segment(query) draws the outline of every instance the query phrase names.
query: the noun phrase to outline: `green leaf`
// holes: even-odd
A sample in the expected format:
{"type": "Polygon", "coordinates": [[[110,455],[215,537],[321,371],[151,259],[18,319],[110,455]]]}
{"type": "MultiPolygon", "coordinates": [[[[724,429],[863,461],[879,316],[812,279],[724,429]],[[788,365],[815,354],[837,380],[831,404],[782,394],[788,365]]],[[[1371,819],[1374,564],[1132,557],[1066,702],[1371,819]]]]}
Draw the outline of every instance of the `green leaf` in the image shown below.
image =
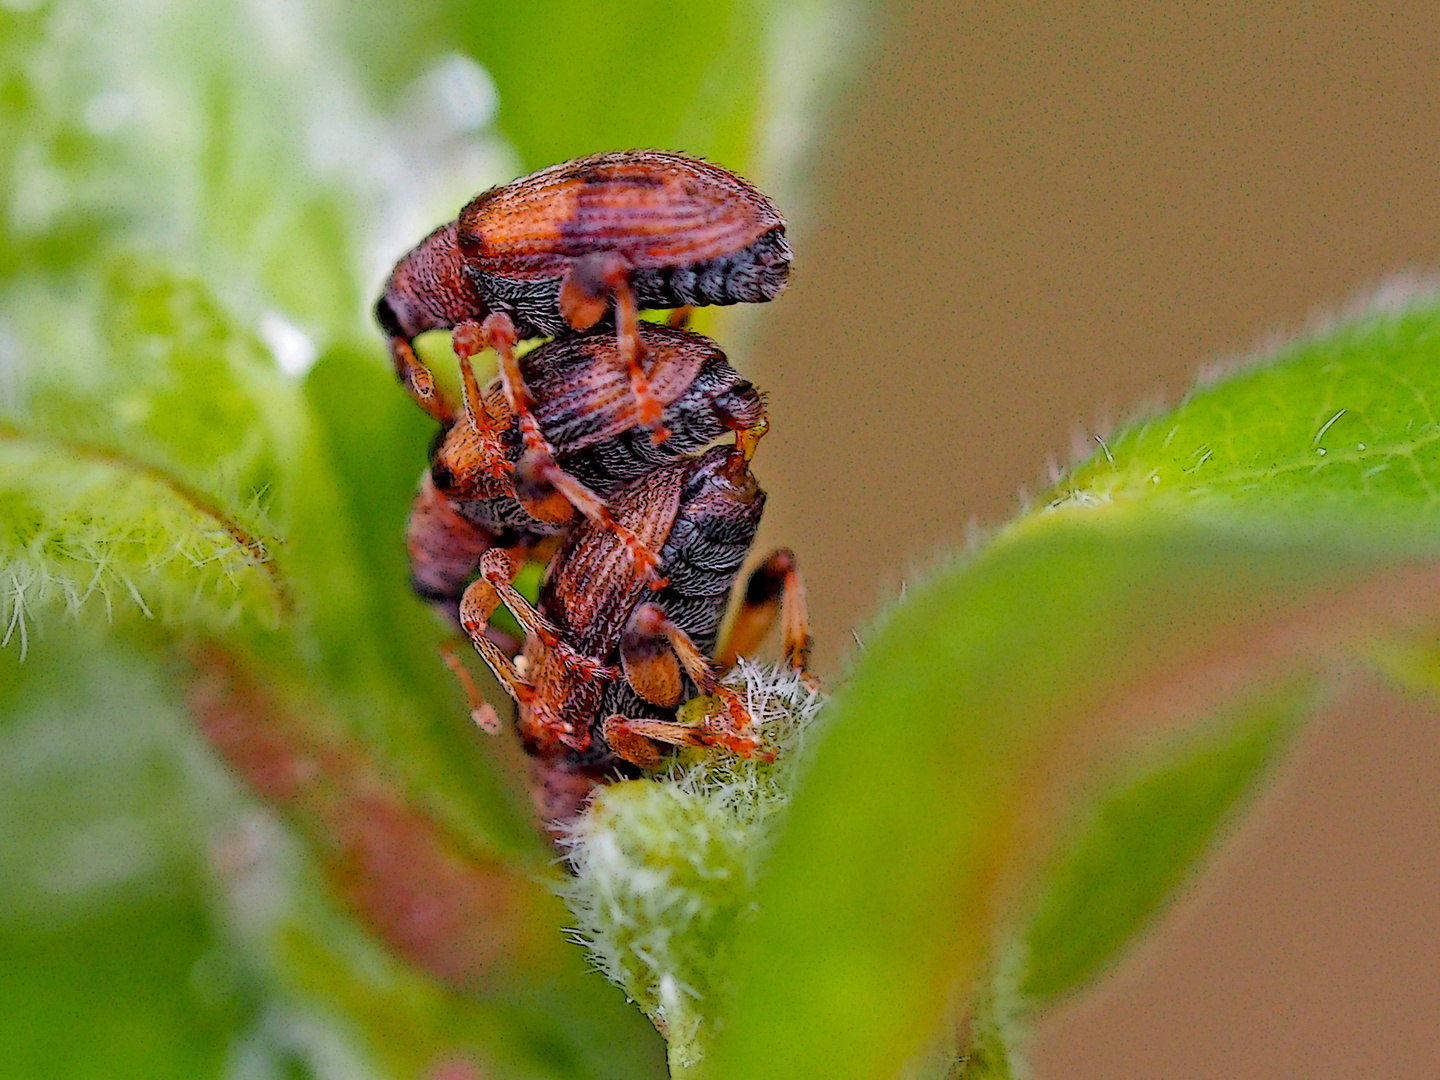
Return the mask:
{"type": "Polygon", "coordinates": [[[199,281],[169,273],[151,259],[105,259],[100,277],[63,300],[22,288],[12,311],[27,324],[27,336],[47,362],[28,369],[11,420],[0,419],[0,570],[1,606],[8,626],[23,634],[26,619],[46,606],[103,604],[107,615],[132,611],[210,628],[229,623],[247,609],[272,626],[289,604],[289,589],[277,556],[281,546],[267,512],[297,420],[295,391],[281,379],[252,337],[239,330],[199,281]]]}
{"type": "MultiPolygon", "coordinates": [[[[502,948],[516,953],[515,969],[496,974],[504,994],[464,993],[406,962],[365,930],[371,912],[332,870],[337,845],[325,839],[303,846],[213,756],[163,680],[96,634],[49,633],[22,665],[14,651],[0,652],[0,869],[0,1032],[17,1075],[217,1076],[224,1068],[303,1069],[307,1075],[421,1077],[445,1061],[470,1059],[496,1078],[659,1076],[663,1059],[655,1032],[614,990],[585,971],[582,952],[562,939],[563,909],[543,884],[518,876],[502,948]]],[[[313,781],[348,821],[386,822],[386,778],[371,766],[317,774],[313,781]]],[[[447,897],[401,890],[381,897],[422,923],[442,910],[447,897]]],[[[399,852],[372,846],[369,866],[382,872],[415,856],[414,842],[399,852]]],[[[271,712],[256,733],[270,741],[284,734],[282,720],[271,712]]],[[[311,745],[315,756],[354,752],[341,741],[311,745]]],[[[313,827],[312,806],[293,816],[303,830],[313,827]]],[[[420,875],[404,885],[413,891],[434,883],[420,875]]],[[[182,687],[193,683],[193,671],[178,668],[182,687]]],[[[435,836],[410,828],[412,842],[435,836]]]]}
{"type": "Polygon", "coordinates": [[[1031,883],[1088,770],[1105,755],[1170,734],[1224,705],[1332,668],[1378,641],[1409,638],[1440,617],[1440,439],[1427,402],[1440,391],[1440,310],[1424,307],[1378,315],[1284,350],[1274,360],[1197,393],[1172,413],[1123,431],[1058,489],[1048,508],[1003,531],[967,565],[942,573],[894,611],[833,703],[829,735],[820,746],[759,894],[760,916],[738,967],[749,975],[715,1052],[716,1076],[823,1075],[838,1080],[887,1074],[914,1053],[934,1028],[949,987],[973,979],[1031,883]]]}
{"type": "Polygon", "coordinates": [[[143,664],[118,657],[94,634],[69,635],[50,632],[23,664],[15,650],[0,651],[0,831],[7,839],[0,847],[0,1035],[7,1073],[18,1076],[190,1077],[219,1074],[234,1042],[256,1021],[261,1002],[246,959],[227,942],[203,885],[207,835],[238,807],[156,678],[143,664]]]}
{"type": "Polygon", "coordinates": [[[1440,473],[1440,448],[1432,407],[1440,349],[1433,307],[1421,306],[1338,326],[1325,336],[1283,347],[1266,365],[1242,371],[1211,388],[1198,391],[1173,412],[1124,429],[1056,488],[1053,503],[1099,504],[1136,502],[1152,510],[1171,509],[1237,523],[1254,514],[1263,530],[1276,515],[1295,516],[1339,536],[1353,536],[1358,543],[1373,535],[1429,546],[1440,509],[1436,494],[1440,473]]]}
{"type": "Polygon", "coordinates": [[[234,1000],[207,1001],[195,985],[195,975],[216,963],[214,932],[202,904],[161,902],[123,906],[76,925],[0,930],[0,1035],[5,1045],[5,1071],[13,1076],[84,1077],[100,1075],[141,1080],[219,1076],[244,1012],[234,1000]]]}
{"type": "Polygon", "coordinates": [[[18,638],[23,655],[31,619],[46,609],[63,606],[77,613],[85,604],[103,605],[106,614],[132,610],[167,621],[220,627],[233,622],[247,607],[273,624],[287,603],[285,588],[266,543],[200,495],[158,471],[96,447],[63,442],[0,425],[0,618],[4,623],[3,644],[18,638]]]}
{"type": "Polygon", "coordinates": [[[1045,1004],[1094,976],[1162,907],[1212,842],[1221,822],[1252,789],[1300,720],[1311,711],[1313,695],[1289,693],[1257,704],[1198,745],[1166,753],[1161,763],[1108,790],[1103,799],[1062,843],[1058,864],[1044,873],[1044,894],[1025,936],[1029,967],[1021,990],[1037,1004],[1045,1004]]]}
{"type": "Polygon", "coordinates": [[[371,13],[353,30],[390,82],[401,85],[443,51],[457,50],[477,58],[492,75],[499,90],[499,124],[518,148],[526,170],[602,150],[648,146],[683,149],[741,167],[753,158],[766,75],[768,31],[781,12],[747,0],[723,0],[713,3],[663,3],[658,0],[600,5],[573,0],[549,0],[520,6],[486,0],[479,3],[439,2],[404,13],[402,24],[396,13],[371,13]],[[555,62],[536,66],[537,49],[555,62]],[[397,30],[405,44],[395,47],[397,30]]]}

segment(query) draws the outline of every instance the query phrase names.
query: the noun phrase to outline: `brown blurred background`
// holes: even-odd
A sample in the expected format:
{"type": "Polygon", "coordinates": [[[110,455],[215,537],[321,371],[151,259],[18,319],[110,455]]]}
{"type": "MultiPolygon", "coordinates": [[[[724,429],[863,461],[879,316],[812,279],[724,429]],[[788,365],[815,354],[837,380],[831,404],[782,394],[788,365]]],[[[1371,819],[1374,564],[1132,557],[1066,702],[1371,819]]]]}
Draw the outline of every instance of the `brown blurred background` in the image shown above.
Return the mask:
{"type": "MultiPolygon", "coordinates": [[[[1440,269],[1440,4],[1308,4],[1158,5],[1125,0],[1079,5],[986,3],[888,8],[808,170],[815,194],[798,227],[795,287],[754,321],[748,368],[770,393],[773,427],[756,468],[772,496],[759,546],[793,545],[806,569],[821,668],[834,675],[868,621],[901,584],[962,542],[967,521],[998,522],[1015,511],[1021,485],[1037,491],[1047,457],[1066,461],[1073,435],[1160,393],[1173,401],[1205,360],[1234,353],[1402,269],[1440,269]]],[[[1376,686],[1360,688],[1312,731],[1262,805],[1156,935],[1085,996],[1055,1011],[1040,1027],[1033,1053],[1040,1078],[1440,1076],[1440,723],[1421,707],[1376,686]]]]}

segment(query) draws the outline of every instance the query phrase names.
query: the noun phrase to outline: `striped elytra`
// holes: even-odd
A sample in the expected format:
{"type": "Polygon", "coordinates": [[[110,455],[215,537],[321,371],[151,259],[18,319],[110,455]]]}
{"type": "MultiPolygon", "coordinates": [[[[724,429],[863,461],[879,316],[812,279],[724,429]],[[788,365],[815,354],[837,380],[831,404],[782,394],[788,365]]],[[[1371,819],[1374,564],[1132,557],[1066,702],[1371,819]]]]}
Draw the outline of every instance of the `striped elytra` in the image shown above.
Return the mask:
{"type": "Polygon", "coordinates": [[[414,362],[409,343],[425,330],[454,327],[468,320],[479,322],[496,310],[511,315],[521,336],[563,333],[568,326],[558,304],[561,283],[578,259],[613,252],[630,268],[630,283],[640,308],[724,305],[772,300],[787,284],[791,257],[784,218],[769,198],[730,170],[688,155],[658,150],[630,150],[597,155],[555,165],[480,194],[464,207],[458,220],[438,228],[397,263],[375,308],[377,320],[390,338],[402,378],[414,362]]]}

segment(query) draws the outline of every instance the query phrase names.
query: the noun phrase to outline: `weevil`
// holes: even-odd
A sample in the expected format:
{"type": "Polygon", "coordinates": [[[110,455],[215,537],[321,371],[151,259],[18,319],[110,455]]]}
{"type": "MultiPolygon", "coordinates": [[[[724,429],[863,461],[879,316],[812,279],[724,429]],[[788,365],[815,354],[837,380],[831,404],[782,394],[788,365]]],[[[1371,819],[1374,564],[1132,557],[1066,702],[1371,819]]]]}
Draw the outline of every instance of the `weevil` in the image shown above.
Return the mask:
{"type": "Polygon", "coordinates": [[[618,364],[630,380],[642,423],[663,441],[662,408],[640,363],[644,347],[637,320],[638,310],[769,301],[786,286],[791,258],[784,217],[767,197],[735,174],[709,162],[675,152],[636,150],[601,154],[555,165],[478,195],[462,209],[458,219],[435,230],[397,263],[374,309],[377,320],[388,337],[396,371],[420,406],[445,425],[453,413],[413,348],[414,337],[430,329],[451,329],[454,350],[463,363],[487,345],[496,349],[509,403],[537,454],[545,450],[538,426],[528,419],[530,399],[512,348],[520,338],[588,330],[613,310],[618,364]]]}
{"type": "Polygon", "coordinates": [[[412,511],[409,539],[413,585],[422,596],[440,602],[456,600],[485,550],[494,546],[513,548],[517,553],[570,527],[578,513],[620,537],[638,570],[658,582],[658,553],[647,548],[628,527],[614,519],[604,500],[614,491],[652,469],[700,449],[733,431],[738,449],[748,458],[767,428],[764,407],[759,391],[735,372],[713,341],[686,331],[647,324],[641,329],[649,377],[673,437],[657,445],[645,434],[623,373],[614,364],[614,337],[595,333],[558,338],[519,359],[521,373],[536,394],[535,416],[556,457],[538,459],[528,450],[517,419],[510,413],[498,377],[483,389],[467,379],[466,395],[477,404],[446,431],[432,453],[430,467],[412,511]]]}
{"type": "MultiPolygon", "coordinates": [[[[586,521],[573,529],[550,565],[534,608],[511,585],[517,565],[506,551],[496,548],[481,557],[479,578],[468,587],[460,603],[461,623],[478,651],[518,706],[517,726],[526,750],[538,764],[538,796],[548,820],[573,814],[595,783],[659,764],[663,746],[715,746],[743,756],[766,753],[740,695],[719,681],[720,670],[710,658],[736,575],[757,530],[766,497],[750,472],[743,451],[717,446],[703,455],[656,468],[615,493],[615,515],[663,553],[669,574],[667,586],[650,594],[627,570],[624,548],[613,533],[586,521]],[[514,659],[486,634],[489,619],[503,602],[527,632],[522,654],[514,659]],[[677,721],[677,706],[698,692],[715,697],[720,705],[696,725],[677,721]]],[[[736,622],[751,644],[780,592],[792,609],[803,597],[791,555],[780,551],[761,567],[746,594],[760,601],[736,622]]],[[[802,613],[786,613],[787,655],[803,670],[808,642],[802,613]]]]}

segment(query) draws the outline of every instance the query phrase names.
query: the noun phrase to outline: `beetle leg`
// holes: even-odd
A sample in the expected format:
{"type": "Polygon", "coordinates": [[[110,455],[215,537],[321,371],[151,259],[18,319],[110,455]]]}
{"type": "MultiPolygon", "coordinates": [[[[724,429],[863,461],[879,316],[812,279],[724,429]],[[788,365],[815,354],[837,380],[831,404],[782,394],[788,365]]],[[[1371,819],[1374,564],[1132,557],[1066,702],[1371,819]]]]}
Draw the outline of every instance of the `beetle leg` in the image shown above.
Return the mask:
{"type": "Polygon", "coordinates": [[[471,429],[482,441],[493,441],[495,437],[495,425],[485,405],[483,393],[475,373],[470,353],[460,352],[457,356],[461,370],[465,412],[471,429]]]}
{"type": "Polygon", "coordinates": [[[774,624],[777,613],[781,618],[785,659],[808,684],[814,681],[808,670],[810,641],[804,585],[793,554],[789,549],[779,549],[768,557],[750,576],[742,602],[717,658],[717,666],[722,671],[728,670],[740,655],[748,655],[756,649],[774,624]]]}
{"type": "Polygon", "coordinates": [[[487,582],[525,631],[536,638],[548,649],[554,649],[561,643],[558,629],[542,615],[514,588],[512,583],[518,568],[516,561],[503,549],[493,549],[480,558],[479,566],[481,577],[487,582]]]}
{"type": "Polygon", "coordinates": [[[712,717],[696,728],[676,724],[681,730],[699,732],[708,741],[694,745],[723,745],[746,757],[760,745],[758,738],[750,732],[754,721],[737,691],[720,682],[715,668],[684,631],[665,615],[657,604],[645,603],[638,607],[627,622],[626,633],[622,638],[622,659],[628,677],[633,663],[641,685],[631,684],[643,698],[650,691],[665,699],[654,702],[663,705],[678,703],[680,693],[669,694],[669,661],[662,659],[662,650],[670,653],[703,694],[718,697],[723,707],[725,722],[712,717]],[[629,656],[625,651],[625,637],[631,637],[629,656]]]}
{"type": "Polygon", "coordinates": [[[591,328],[603,318],[608,307],[613,288],[611,282],[616,277],[626,277],[630,268],[628,262],[615,251],[595,253],[579,257],[570,264],[562,278],[558,295],[558,306],[560,314],[573,329],[582,332],[591,328]]]}
{"type": "Polygon", "coordinates": [[[645,350],[639,334],[638,304],[626,273],[617,275],[612,285],[615,297],[615,314],[620,361],[625,366],[636,402],[641,424],[651,430],[653,443],[661,443],[669,437],[670,432],[662,423],[663,406],[655,395],[641,366],[645,350]]]}
{"type": "Polygon", "coordinates": [[[601,498],[557,464],[552,445],[545,438],[529,405],[530,396],[513,350],[518,335],[513,323],[507,314],[497,312],[487,316],[483,324],[483,333],[499,357],[502,380],[510,409],[520,424],[525,449],[516,472],[517,485],[529,491],[516,491],[527,510],[540,520],[559,524],[569,517],[551,496],[554,491],[593,522],[618,534],[643,572],[654,581],[659,558],[642,546],[634,533],[615,522],[601,498]]]}
{"type": "Polygon", "coordinates": [[[657,604],[647,603],[639,606],[627,623],[627,628],[634,628],[648,636],[664,638],[686,673],[703,693],[723,695],[727,689],[720,684],[717,674],[709,659],[704,656],[685,632],[664,614],[657,604]]]}
{"type": "MultiPolygon", "coordinates": [[[[643,545],[632,531],[616,522],[598,495],[557,465],[553,448],[543,434],[530,407],[530,395],[513,350],[518,335],[511,318],[501,311],[488,315],[478,331],[496,352],[508,405],[520,424],[525,450],[516,471],[517,495],[527,511],[541,521],[562,525],[570,516],[566,503],[600,526],[614,531],[622,540],[639,568],[651,581],[653,587],[659,587],[658,556],[643,545]]],[[[477,401],[481,400],[478,385],[474,392],[477,401]]],[[[476,344],[467,338],[466,347],[476,344]]]]}
{"type": "Polygon", "coordinates": [[[447,427],[453,422],[454,408],[435,385],[432,373],[416,354],[412,342],[401,336],[391,336],[390,347],[397,377],[420,407],[443,426],[447,427]]]}
{"type": "MultiPolygon", "coordinates": [[[[553,448],[545,438],[529,406],[530,396],[513,349],[518,333],[509,316],[500,311],[488,315],[480,328],[484,338],[496,350],[508,404],[520,424],[525,450],[515,471],[516,493],[526,510],[539,520],[562,525],[570,516],[564,505],[568,504],[601,527],[615,532],[625,545],[633,561],[654,588],[664,587],[664,580],[658,573],[659,555],[645,547],[633,531],[615,521],[602,499],[580,481],[562,469],[556,461],[553,448]],[[555,498],[556,492],[565,501],[555,498]]],[[[467,338],[466,346],[475,344],[467,338]]]]}
{"type": "Polygon", "coordinates": [[[620,654],[626,679],[642,699],[656,705],[671,708],[680,705],[684,689],[680,662],[665,632],[666,618],[657,604],[645,603],[638,606],[627,621],[620,642],[620,654]]]}
{"type": "Polygon", "coordinates": [[[548,650],[554,653],[569,667],[584,679],[607,679],[611,677],[611,669],[601,661],[585,655],[572,647],[564,640],[558,628],[529,603],[512,585],[519,561],[509,552],[501,549],[493,549],[480,560],[481,579],[487,583],[525,631],[548,650]]]}
{"type": "Polygon", "coordinates": [[[553,448],[546,439],[530,407],[532,397],[524,381],[514,349],[519,339],[517,330],[511,318],[503,312],[494,312],[486,317],[480,328],[479,341],[495,350],[508,406],[520,424],[523,441],[527,449],[553,460],[554,454],[553,448]]]}
{"type": "Polygon", "coordinates": [[[499,717],[492,705],[484,700],[470,672],[457,652],[455,641],[445,641],[439,648],[441,659],[460,683],[469,703],[471,719],[488,734],[499,734],[502,727],[499,717]]]}
{"type": "Polygon", "coordinates": [[[790,566],[786,574],[782,598],[782,641],[785,658],[790,667],[797,671],[806,683],[818,688],[818,681],[809,670],[810,649],[813,641],[809,628],[807,601],[803,581],[794,563],[794,555],[786,549],[783,553],[789,557],[790,566]]]}
{"type": "Polygon", "coordinates": [[[647,719],[633,719],[613,714],[605,722],[602,730],[607,742],[619,756],[643,768],[654,768],[661,759],[653,745],[653,741],[676,746],[720,747],[741,757],[759,756],[764,761],[774,761],[775,751],[763,750],[759,739],[751,733],[739,730],[713,715],[697,725],[647,719]]]}
{"type": "Polygon", "coordinates": [[[747,425],[722,410],[719,414],[719,418],[726,427],[735,432],[735,450],[742,455],[747,464],[752,460],[760,442],[768,432],[769,428],[768,412],[763,411],[758,422],[747,425]]]}
{"type": "MultiPolygon", "coordinates": [[[[640,725],[657,722],[649,721],[635,721],[614,713],[603,722],[602,731],[606,742],[619,757],[644,769],[653,769],[661,763],[663,757],[652,738],[638,730],[640,725]]],[[[670,725],[678,728],[683,725],[670,725]]]]}
{"type": "Polygon", "coordinates": [[[484,403],[483,392],[473,369],[472,358],[492,343],[486,326],[472,319],[465,319],[455,325],[451,333],[452,348],[455,353],[461,369],[465,412],[473,430],[482,437],[489,435],[494,426],[484,403]]]}
{"type": "Polygon", "coordinates": [[[666,325],[673,329],[686,329],[694,310],[694,305],[685,305],[671,311],[666,321],[666,325]]]}
{"type": "Polygon", "coordinates": [[[459,607],[461,624],[477,650],[508,694],[523,706],[533,698],[534,688],[518,671],[512,658],[486,635],[488,621],[500,604],[500,595],[493,585],[483,576],[471,583],[462,596],[459,607]]]}
{"type": "MultiPolygon", "coordinates": [[[[408,525],[407,545],[411,564],[411,586],[418,595],[427,600],[454,626],[462,625],[457,605],[466,581],[479,564],[485,551],[494,550],[494,537],[459,515],[435,489],[428,473],[414,502],[408,525]]],[[[486,732],[494,733],[499,730],[499,718],[492,706],[483,700],[469,672],[454,650],[454,641],[443,642],[438,649],[442,660],[460,682],[469,703],[472,719],[486,732]]],[[[480,629],[488,647],[502,657],[519,647],[508,634],[487,625],[480,629]]]]}
{"type": "MultiPolygon", "coordinates": [[[[502,312],[491,313],[477,329],[471,321],[455,331],[456,352],[461,358],[478,349],[482,339],[496,350],[508,405],[520,424],[525,450],[515,472],[518,498],[529,512],[539,520],[562,525],[569,516],[556,494],[590,520],[618,535],[641,573],[649,580],[652,588],[662,588],[666,581],[658,574],[659,555],[644,546],[634,532],[616,521],[599,495],[557,465],[552,447],[544,436],[530,407],[530,395],[513,350],[518,334],[511,318],[502,312]]],[[[478,411],[484,413],[482,394],[467,363],[461,371],[469,371],[466,394],[467,402],[474,400],[478,411]]]]}
{"type": "Polygon", "coordinates": [[[615,306],[615,319],[620,362],[628,374],[642,425],[651,429],[654,442],[663,442],[670,434],[661,422],[663,408],[655,396],[641,365],[645,350],[639,334],[638,303],[629,280],[630,264],[617,252],[604,252],[581,257],[572,262],[561,281],[559,304],[561,314],[574,329],[582,331],[590,328],[602,317],[613,295],[615,306]]]}
{"type": "Polygon", "coordinates": [[[532,454],[528,450],[517,464],[515,476],[517,495],[527,511],[540,520],[553,520],[562,524],[564,519],[547,516],[554,512],[549,493],[558,493],[569,507],[573,507],[599,527],[614,532],[625,546],[633,562],[654,589],[662,588],[667,582],[659,573],[660,555],[647,547],[633,531],[615,519],[605,502],[593,491],[554,462],[532,454]]]}

